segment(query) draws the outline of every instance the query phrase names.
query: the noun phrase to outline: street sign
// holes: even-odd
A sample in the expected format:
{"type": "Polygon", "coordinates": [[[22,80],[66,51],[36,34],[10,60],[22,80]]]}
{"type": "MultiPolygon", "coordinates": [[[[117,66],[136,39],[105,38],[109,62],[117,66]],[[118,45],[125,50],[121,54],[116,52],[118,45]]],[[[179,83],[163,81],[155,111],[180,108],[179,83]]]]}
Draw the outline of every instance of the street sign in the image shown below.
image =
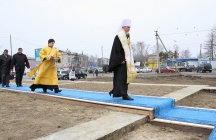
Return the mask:
{"type": "Polygon", "coordinates": [[[35,61],[37,62],[41,62],[40,56],[39,53],[42,48],[39,48],[35,49],[35,61]]]}

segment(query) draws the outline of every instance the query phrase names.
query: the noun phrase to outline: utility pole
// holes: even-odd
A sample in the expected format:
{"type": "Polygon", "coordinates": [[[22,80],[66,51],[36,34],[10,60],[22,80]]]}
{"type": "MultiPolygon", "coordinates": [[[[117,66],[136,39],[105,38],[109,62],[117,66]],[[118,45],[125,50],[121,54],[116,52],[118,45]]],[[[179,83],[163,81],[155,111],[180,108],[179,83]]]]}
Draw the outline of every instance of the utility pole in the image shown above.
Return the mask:
{"type": "Polygon", "coordinates": [[[12,45],[11,34],[10,37],[10,41],[11,53],[11,57],[12,55],[12,45]]]}
{"type": "Polygon", "coordinates": [[[200,58],[202,58],[202,54],[201,50],[202,48],[202,44],[200,44],[200,58]]]}
{"type": "Polygon", "coordinates": [[[212,59],[213,61],[214,53],[214,46],[213,48],[214,44],[213,43],[214,35],[212,31],[212,40],[211,44],[212,54],[212,59]]]}
{"type": "MultiPolygon", "coordinates": [[[[101,46],[102,52],[102,71],[103,69],[103,46],[101,46]]],[[[103,71],[102,74],[103,76],[103,71]]]]}
{"type": "Polygon", "coordinates": [[[159,36],[158,38],[158,33],[157,32],[159,31],[155,31],[156,33],[155,37],[156,35],[156,40],[157,52],[157,63],[158,73],[160,73],[160,69],[159,60],[159,47],[158,42],[159,36]]]}

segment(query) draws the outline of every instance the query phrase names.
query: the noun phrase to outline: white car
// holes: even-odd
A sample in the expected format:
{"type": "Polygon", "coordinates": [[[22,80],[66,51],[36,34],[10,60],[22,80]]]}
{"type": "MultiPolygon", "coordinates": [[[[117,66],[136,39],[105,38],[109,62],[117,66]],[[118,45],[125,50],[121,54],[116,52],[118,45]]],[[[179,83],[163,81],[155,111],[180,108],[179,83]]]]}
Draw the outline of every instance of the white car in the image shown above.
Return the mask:
{"type": "Polygon", "coordinates": [[[152,69],[151,69],[147,67],[143,68],[142,71],[143,73],[152,72],[152,69]]]}
{"type": "Polygon", "coordinates": [[[103,73],[103,68],[97,68],[99,73],[103,73]]]}
{"type": "Polygon", "coordinates": [[[139,70],[141,69],[136,67],[136,72],[138,73],[142,72],[139,70]]]}

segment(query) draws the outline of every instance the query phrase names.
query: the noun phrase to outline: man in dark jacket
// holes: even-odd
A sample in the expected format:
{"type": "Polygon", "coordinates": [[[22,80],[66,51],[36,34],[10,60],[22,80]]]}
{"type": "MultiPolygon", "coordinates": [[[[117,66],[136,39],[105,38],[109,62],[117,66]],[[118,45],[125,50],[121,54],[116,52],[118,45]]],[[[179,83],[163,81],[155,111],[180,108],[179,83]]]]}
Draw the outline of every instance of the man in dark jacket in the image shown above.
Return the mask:
{"type": "Polygon", "coordinates": [[[22,48],[19,48],[18,51],[19,52],[13,55],[13,60],[12,67],[15,66],[16,78],[16,83],[17,87],[21,87],[22,86],[22,82],[23,74],[25,70],[25,66],[28,68],[30,68],[30,66],[26,55],[21,52],[23,51],[22,48]]]}
{"type": "Polygon", "coordinates": [[[10,87],[9,84],[10,74],[12,74],[12,70],[11,68],[12,62],[12,58],[9,54],[8,56],[8,50],[6,49],[5,48],[4,52],[0,57],[0,65],[1,73],[2,83],[2,87],[7,86],[5,87],[10,87]]]}
{"type": "MultiPolygon", "coordinates": [[[[2,84],[1,71],[1,67],[0,70],[0,84],[2,84]]],[[[0,56],[1,58],[1,54],[0,56]]]]}

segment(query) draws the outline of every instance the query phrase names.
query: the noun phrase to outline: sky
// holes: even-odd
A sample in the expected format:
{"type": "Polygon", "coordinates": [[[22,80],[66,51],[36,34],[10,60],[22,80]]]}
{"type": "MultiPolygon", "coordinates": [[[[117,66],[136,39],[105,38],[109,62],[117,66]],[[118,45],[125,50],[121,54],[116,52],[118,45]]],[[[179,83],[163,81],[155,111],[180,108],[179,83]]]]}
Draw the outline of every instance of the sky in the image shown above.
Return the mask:
{"type": "MultiPolygon", "coordinates": [[[[52,38],[56,40],[55,47],[61,50],[66,50],[68,49],[73,52],[83,53],[89,56],[92,55],[101,58],[103,53],[103,58],[109,58],[114,38],[123,19],[131,19],[132,24],[130,33],[131,35],[131,42],[135,43],[139,41],[144,42],[152,47],[156,44],[155,31],[157,30],[164,44],[168,50],[173,50],[173,45],[178,45],[181,50],[188,48],[191,51],[192,57],[197,57],[200,51],[200,44],[204,45],[208,34],[213,27],[216,26],[216,0],[0,0],[0,52],[7,48],[11,54],[10,45],[10,36],[11,34],[12,46],[12,54],[16,53],[19,47],[23,48],[23,52],[28,56],[34,57],[34,49],[46,46],[48,39],[52,38]]],[[[204,51],[202,47],[202,52],[204,51]]]]}

